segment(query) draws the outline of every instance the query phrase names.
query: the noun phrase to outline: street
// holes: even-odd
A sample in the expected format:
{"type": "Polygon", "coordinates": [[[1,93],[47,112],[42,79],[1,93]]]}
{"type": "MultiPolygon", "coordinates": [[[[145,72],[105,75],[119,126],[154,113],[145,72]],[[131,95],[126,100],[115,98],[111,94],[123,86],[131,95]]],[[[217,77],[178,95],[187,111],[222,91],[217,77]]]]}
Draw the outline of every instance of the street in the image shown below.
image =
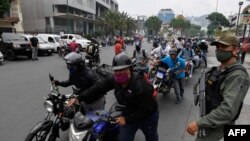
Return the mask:
{"type": "MultiPolygon", "coordinates": [[[[43,106],[44,99],[50,91],[49,72],[53,75],[55,79],[62,80],[68,79],[68,71],[65,62],[56,53],[52,56],[39,57],[39,61],[33,61],[24,59],[20,59],[16,61],[6,61],[4,65],[0,66],[0,93],[1,97],[0,102],[0,141],[23,141],[25,137],[33,126],[44,118],[46,114],[46,112],[43,106]]],[[[186,81],[185,86],[184,100],[178,105],[175,104],[175,97],[173,88],[168,96],[164,97],[160,94],[158,96],[158,100],[160,115],[158,131],[159,135],[159,141],[191,141],[195,138],[187,134],[186,129],[188,122],[198,119],[198,107],[195,107],[193,103],[193,93],[192,95],[193,84],[198,78],[200,70],[196,70],[193,75],[193,78],[186,81]]],[[[114,55],[114,51],[113,47],[103,47],[101,50],[101,62],[106,63],[111,65],[112,59],[114,55]]],[[[115,100],[111,90],[106,98],[107,102],[106,109],[108,109],[115,100]]],[[[60,133],[61,137],[58,141],[67,141],[68,139],[67,135],[68,131],[60,133]]],[[[145,141],[144,137],[140,131],[136,135],[135,141],[145,141]]],[[[60,88],[61,93],[71,93],[71,87],[65,88],[60,88]]],[[[127,53],[131,56],[135,46],[127,46],[127,53]]],[[[152,45],[147,43],[145,39],[143,45],[147,50],[149,52],[152,45]]],[[[246,123],[246,119],[249,123],[248,117],[243,115],[242,123],[246,123]]],[[[211,50],[210,48],[209,52],[209,56],[214,55],[211,50]]],[[[214,60],[209,60],[209,64],[214,63],[214,60]]],[[[247,112],[246,107],[242,112],[247,112]]]]}

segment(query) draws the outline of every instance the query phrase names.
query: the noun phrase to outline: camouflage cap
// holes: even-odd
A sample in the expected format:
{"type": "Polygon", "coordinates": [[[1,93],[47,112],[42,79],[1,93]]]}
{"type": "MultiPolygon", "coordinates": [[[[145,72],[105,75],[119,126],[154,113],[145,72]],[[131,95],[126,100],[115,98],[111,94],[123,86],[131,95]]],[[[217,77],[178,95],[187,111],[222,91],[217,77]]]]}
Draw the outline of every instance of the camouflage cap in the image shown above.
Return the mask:
{"type": "Polygon", "coordinates": [[[235,35],[231,34],[227,34],[229,33],[223,35],[217,40],[212,42],[210,45],[217,45],[218,43],[229,46],[232,45],[230,46],[238,47],[239,45],[239,41],[235,35]]]}

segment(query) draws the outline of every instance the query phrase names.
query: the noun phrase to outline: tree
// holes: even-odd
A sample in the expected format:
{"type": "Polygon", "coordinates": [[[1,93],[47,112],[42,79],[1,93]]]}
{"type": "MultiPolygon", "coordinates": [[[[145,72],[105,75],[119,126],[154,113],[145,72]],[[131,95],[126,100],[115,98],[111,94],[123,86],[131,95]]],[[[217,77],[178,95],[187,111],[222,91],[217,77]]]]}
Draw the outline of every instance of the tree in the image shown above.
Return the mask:
{"type": "Polygon", "coordinates": [[[157,34],[159,31],[161,27],[162,21],[156,16],[152,16],[150,17],[146,20],[145,25],[150,34],[157,34]]]}
{"type": "Polygon", "coordinates": [[[188,35],[191,37],[199,36],[201,33],[201,26],[193,24],[191,24],[191,26],[188,30],[188,35]]]}
{"type": "Polygon", "coordinates": [[[3,16],[5,12],[9,12],[10,6],[10,0],[0,0],[0,18],[3,17],[3,16]]]}
{"type": "Polygon", "coordinates": [[[182,15],[178,15],[177,17],[173,19],[170,23],[170,27],[171,25],[176,31],[180,31],[182,35],[183,31],[185,35],[186,33],[187,35],[187,31],[191,26],[191,25],[190,21],[186,20],[182,15]]]}
{"type": "Polygon", "coordinates": [[[115,35],[118,31],[121,37],[122,36],[124,32],[131,33],[131,30],[134,30],[136,27],[135,21],[125,12],[119,13],[121,12],[111,11],[107,11],[102,17],[97,20],[98,24],[104,29],[106,35],[115,35]]]}
{"type": "Polygon", "coordinates": [[[229,27],[230,25],[229,21],[227,20],[223,14],[216,12],[214,12],[209,15],[208,16],[206,19],[209,20],[210,23],[207,28],[208,29],[207,33],[210,35],[214,35],[214,34],[219,32],[221,31],[221,27],[223,26],[225,27],[229,27]]]}

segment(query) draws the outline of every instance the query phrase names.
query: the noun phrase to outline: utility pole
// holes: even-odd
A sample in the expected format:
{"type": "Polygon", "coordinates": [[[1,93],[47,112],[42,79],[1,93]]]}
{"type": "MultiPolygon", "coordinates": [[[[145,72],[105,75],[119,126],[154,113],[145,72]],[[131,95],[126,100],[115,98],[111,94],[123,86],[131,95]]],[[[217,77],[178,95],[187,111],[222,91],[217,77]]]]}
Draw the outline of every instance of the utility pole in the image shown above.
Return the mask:
{"type": "Polygon", "coordinates": [[[67,33],[69,33],[69,11],[68,4],[68,0],[66,0],[67,8],[67,33]]]}
{"type": "Polygon", "coordinates": [[[240,1],[239,4],[239,11],[237,19],[236,30],[235,35],[238,36],[238,26],[240,14],[242,4],[243,6],[243,1],[240,1]]]}

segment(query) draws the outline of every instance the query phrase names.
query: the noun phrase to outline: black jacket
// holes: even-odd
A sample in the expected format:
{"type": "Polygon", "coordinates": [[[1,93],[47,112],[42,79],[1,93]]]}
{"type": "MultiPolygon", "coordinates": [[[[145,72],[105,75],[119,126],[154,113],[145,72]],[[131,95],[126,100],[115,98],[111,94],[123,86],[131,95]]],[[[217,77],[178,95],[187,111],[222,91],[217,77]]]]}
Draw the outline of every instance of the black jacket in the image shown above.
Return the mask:
{"type": "Polygon", "coordinates": [[[84,91],[93,86],[99,79],[96,73],[89,69],[90,68],[85,67],[83,68],[81,68],[83,69],[77,72],[78,73],[71,75],[73,74],[69,74],[69,79],[65,81],[60,82],[59,85],[63,87],[67,87],[71,85],[75,85],[76,88],[80,89],[80,92],[84,91]]]}
{"type": "Polygon", "coordinates": [[[124,105],[126,106],[126,110],[123,112],[126,122],[130,123],[132,122],[136,122],[147,118],[151,115],[156,111],[158,107],[156,99],[153,96],[153,86],[145,80],[143,76],[136,73],[133,73],[131,80],[130,80],[128,88],[122,88],[121,85],[117,84],[114,79],[113,75],[96,84],[92,87],[89,89],[81,93],[77,98],[80,101],[85,101],[86,103],[90,103],[94,101],[104,93],[105,93],[115,88],[114,93],[116,98],[119,104],[124,105]]]}

